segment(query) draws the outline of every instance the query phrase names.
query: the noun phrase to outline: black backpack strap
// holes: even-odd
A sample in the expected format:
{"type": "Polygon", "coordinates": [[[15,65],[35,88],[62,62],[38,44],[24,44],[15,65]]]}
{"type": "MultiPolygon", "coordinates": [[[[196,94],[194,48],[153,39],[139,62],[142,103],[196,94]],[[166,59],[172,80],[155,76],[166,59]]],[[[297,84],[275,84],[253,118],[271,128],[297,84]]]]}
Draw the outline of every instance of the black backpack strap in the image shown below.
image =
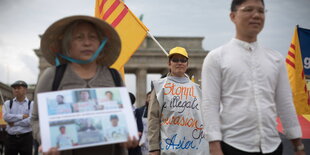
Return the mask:
{"type": "Polygon", "coordinates": [[[11,110],[13,104],[13,100],[11,98],[10,103],[10,105],[9,106],[11,110]]]}
{"type": "Polygon", "coordinates": [[[109,69],[111,73],[116,87],[121,87],[122,86],[121,83],[121,79],[120,75],[118,71],[112,68],[109,68],[109,69]]]}
{"type": "Polygon", "coordinates": [[[65,71],[67,66],[67,64],[63,64],[61,65],[56,67],[56,70],[52,86],[52,91],[54,91],[58,90],[58,88],[59,86],[65,71]]]}
{"type": "Polygon", "coordinates": [[[31,102],[33,101],[29,100],[28,101],[28,110],[30,110],[31,102]]]}
{"type": "MultiPolygon", "coordinates": [[[[31,104],[32,101],[30,99],[28,102],[28,110],[30,110],[31,104]]],[[[11,98],[10,103],[10,105],[9,106],[11,110],[13,104],[13,100],[11,98]]]]}

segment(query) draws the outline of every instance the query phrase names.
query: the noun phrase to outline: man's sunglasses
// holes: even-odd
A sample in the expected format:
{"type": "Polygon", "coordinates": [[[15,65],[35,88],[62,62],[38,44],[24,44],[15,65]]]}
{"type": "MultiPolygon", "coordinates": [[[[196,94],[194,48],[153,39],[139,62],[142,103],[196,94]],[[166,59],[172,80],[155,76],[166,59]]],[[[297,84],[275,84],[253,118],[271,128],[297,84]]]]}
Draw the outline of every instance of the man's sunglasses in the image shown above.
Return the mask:
{"type": "Polygon", "coordinates": [[[177,58],[172,58],[171,61],[175,63],[182,62],[180,63],[185,63],[189,60],[184,58],[179,59],[177,58]]]}

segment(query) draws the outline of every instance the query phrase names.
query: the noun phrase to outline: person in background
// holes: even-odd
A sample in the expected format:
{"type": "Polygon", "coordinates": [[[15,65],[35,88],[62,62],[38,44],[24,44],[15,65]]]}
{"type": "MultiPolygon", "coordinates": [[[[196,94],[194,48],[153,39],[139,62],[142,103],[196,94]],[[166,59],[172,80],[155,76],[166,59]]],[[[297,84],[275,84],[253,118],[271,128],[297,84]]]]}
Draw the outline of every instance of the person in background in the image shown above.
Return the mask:
{"type": "Polygon", "coordinates": [[[147,135],[148,127],[148,123],[147,119],[148,107],[149,104],[151,91],[149,92],[148,92],[146,96],[146,100],[145,105],[141,107],[136,109],[135,111],[135,115],[138,121],[137,120],[138,126],[138,130],[141,131],[142,136],[141,136],[139,144],[141,148],[141,151],[143,155],[147,155],[149,154],[149,150],[148,137],[147,139],[148,133],[147,135]],[[139,128],[140,125],[140,130],[139,128]]]}
{"type": "Polygon", "coordinates": [[[209,153],[208,144],[205,137],[203,122],[201,112],[201,91],[198,85],[191,81],[185,73],[187,70],[189,63],[189,57],[185,48],[177,47],[171,49],[168,56],[168,64],[170,72],[166,77],[152,82],[155,89],[151,92],[151,96],[148,108],[148,131],[149,151],[151,155],[166,154],[201,154],[208,155],[209,153]]]}
{"type": "Polygon", "coordinates": [[[115,141],[122,140],[127,138],[127,133],[124,126],[120,125],[119,122],[119,117],[116,115],[112,114],[110,117],[110,119],[111,125],[109,129],[107,129],[106,138],[109,141],[115,141]]]}
{"type": "Polygon", "coordinates": [[[33,141],[32,134],[32,130],[30,122],[32,109],[33,109],[33,102],[29,100],[26,96],[28,86],[26,82],[20,80],[15,82],[11,85],[13,92],[14,98],[11,100],[7,100],[4,104],[2,110],[4,119],[7,123],[6,132],[7,130],[7,136],[5,144],[5,154],[8,155],[19,155],[17,154],[26,155],[32,155],[33,141]]]}
{"type": "Polygon", "coordinates": [[[57,107],[56,114],[63,114],[72,113],[72,105],[69,103],[65,102],[64,96],[62,95],[57,95],[56,97],[57,107]]]}
{"type": "Polygon", "coordinates": [[[66,134],[66,127],[64,126],[60,126],[59,129],[60,133],[57,137],[57,141],[56,139],[57,143],[56,141],[57,148],[61,148],[72,147],[74,144],[73,140],[70,136],[66,134]]]}
{"type": "MultiPolygon", "coordinates": [[[[133,93],[129,92],[129,96],[131,101],[132,107],[135,117],[137,125],[139,138],[140,139],[142,132],[143,128],[142,123],[142,119],[139,119],[136,114],[136,110],[137,110],[135,106],[134,106],[136,99],[133,93]]],[[[128,149],[128,155],[139,155],[143,154],[141,152],[141,148],[140,146],[136,146],[138,147],[128,149]]]]}
{"type": "MultiPolygon", "coordinates": [[[[121,47],[120,39],[116,31],[109,24],[102,20],[91,16],[70,16],[59,20],[52,24],[45,32],[42,36],[40,48],[44,58],[52,65],[59,65],[58,69],[65,69],[61,79],[57,79],[59,84],[55,90],[62,90],[82,88],[115,87],[120,82],[123,87],[124,85],[122,81],[115,81],[114,79],[121,79],[114,77],[120,73],[113,74],[112,70],[108,68],[116,61],[119,55],[121,47]]],[[[127,142],[122,144],[114,144],[90,147],[73,150],[68,150],[59,152],[56,148],[51,148],[47,154],[78,155],[89,154],[94,155],[98,155],[103,153],[111,155],[120,155],[127,154],[127,148],[133,147],[137,146],[138,142],[134,137],[129,137],[127,142]]],[[[34,134],[34,138],[41,142],[39,123],[39,116],[37,99],[37,94],[42,92],[55,91],[54,83],[53,80],[57,71],[56,66],[53,66],[48,68],[43,72],[38,81],[35,93],[35,103],[33,112],[32,123],[34,134]]]]}
{"type": "Polygon", "coordinates": [[[97,130],[94,124],[93,120],[88,118],[89,119],[81,119],[83,120],[81,124],[81,128],[77,131],[82,132],[86,132],[95,131],[97,130]]]}
{"type": "Polygon", "coordinates": [[[202,68],[202,109],[205,122],[210,149],[212,155],[259,155],[263,154],[276,155],[282,155],[282,145],[277,128],[276,118],[279,116],[283,125],[286,136],[290,139],[295,149],[295,155],[305,155],[304,146],[301,140],[301,131],[292,100],[292,94],[288,79],[284,58],[276,51],[263,47],[257,42],[257,38],[264,26],[266,9],[265,8],[264,0],[232,0],[230,18],[235,25],[236,33],[235,38],[224,45],[211,51],[205,58],[202,68]]]}
{"type": "Polygon", "coordinates": [[[79,96],[79,101],[78,99],[77,103],[73,104],[73,108],[74,112],[80,112],[93,111],[95,110],[97,105],[95,100],[91,99],[90,94],[90,92],[86,90],[83,90],[78,92],[79,96]]]}
{"type": "Polygon", "coordinates": [[[123,107],[121,103],[120,103],[116,100],[114,100],[113,96],[114,98],[114,96],[112,92],[110,91],[106,91],[105,94],[105,98],[99,102],[99,107],[100,105],[101,109],[107,110],[111,109],[109,110],[114,109],[118,109],[123,107]]]}

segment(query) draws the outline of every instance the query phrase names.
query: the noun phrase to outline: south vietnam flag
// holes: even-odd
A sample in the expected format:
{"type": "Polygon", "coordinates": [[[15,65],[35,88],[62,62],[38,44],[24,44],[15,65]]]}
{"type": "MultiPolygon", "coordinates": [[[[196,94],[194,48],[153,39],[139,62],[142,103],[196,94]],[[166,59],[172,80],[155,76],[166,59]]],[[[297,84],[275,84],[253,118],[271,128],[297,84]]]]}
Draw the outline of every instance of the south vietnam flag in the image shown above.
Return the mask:
{"type": "MultiPolygon", "coordinates": [[[[308,52],[307,51],[303,51],[304,47],[300,46],[302,42],[307,41],[304,39],[307,39],[309,43],[308,42],[308,46],[310,42],[310,35],[307,36],[309,37],[303,36],[305,35],[299,32],[303,30],[297,27],[296,27],[294,33],[290,47],[286,59],[286,64],[288,72],[288,76],[289,78],[292,91],[295,108],[298,115],[309,114],[310,114],[310,108],[308,94],[307,86],[306,82],[304,69],[303,60],[305,60],[308,58],[303,58],[302,54],[306,54],[308,52]]],[[[308,51],[309,54],[310,52],[310,51],[308,51]]]]}
{"type": "Polygon", "coordinates": [[[6,125],[6,123],[3,118],[2,108],[4,107],[4,104],[0,104],[0,128],[1,126],[2,125],[6,125]]]}
{"type": "MultiPolygon", "coordinates": [[[[299,122],[302,130],[302,138],[306,139],[310,139],[310,110],[308,90],[306,81],[306,77],[310,75],[310,36],[310,30],[299,28],[298,25],[295,29],[294,34],[292,38],[291,44],[286,59],[286,66],[288,71],[288,75],[292,91],[294,103],[298,117],[299,122]]],[[[284,133],[282,124],[279,118],[277,118],[278,125],[277,128],[279,132],[284,133]]]]}
{"type": "MultiPolygon", "coordinates": [[[[305,139],[310,139],[310,115],[300,115],[296,118],[298,118],[301,128],[302,132],[302,138],[305,139]]],[[[283,134],[285,134],[284,131],[282,124],[279,118],[277,118],[278,127],[277,125],[277,127],[278,131],[282,133],[283,134]]]]}
{"type": "Polygon", "coordinates": [[[136,17],[122,1],[118,0],[96,0],[95,11],[95,16],[109,23],[118,33],[120,37],[122,46],[120,55],[116,61],[111,67],[118,70],[124,74],[123,70],[124,66],[130,58],[138,48],[147,35],[148,28],[136,17]]]}

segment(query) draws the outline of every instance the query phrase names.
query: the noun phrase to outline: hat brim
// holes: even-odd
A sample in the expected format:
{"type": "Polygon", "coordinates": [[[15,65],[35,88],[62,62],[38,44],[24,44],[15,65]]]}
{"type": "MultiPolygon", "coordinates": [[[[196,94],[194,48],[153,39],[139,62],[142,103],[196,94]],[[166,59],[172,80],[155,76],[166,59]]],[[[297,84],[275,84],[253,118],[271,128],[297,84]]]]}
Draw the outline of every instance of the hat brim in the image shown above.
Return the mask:
{"type": "Polygon", "coordinates": [[[172,53],[168,55],[168,58],[170,58],[175,55],[179,55],[183,56],[188,59],[190,58],[186,55],[179,53],[172,53]]]}
{"type": "MultiPolygon", "coordinates": [[[[62,41],[64,33],[67,27],[72,23],[76,21],[80,21],[80,20],[89,22],[94,24],[108,40],[103,50],[96,60],[99,64],[103,65],[110,66],[115,62],[120,54],[121,48],[121,42],[120,38],[118,34],[112,26],[106,22],[98,18],[89,16],[77,15],[79,16],[72,16],[61,19],[55,22],[51,25],[48,28],[42,36],[41,41],[40,49],[43,56],[50,64],[55,65],[55,59],[58,52],[62,54],[62,41]]],[[[61,65],[69,62],[59,58],[61,65]]]]}
{"type": "Polygon", "coordinates": [[[19,84],[14,84],[10,86],[13,88],[20,86],[27,88],[27,85],[19,84]]]}

